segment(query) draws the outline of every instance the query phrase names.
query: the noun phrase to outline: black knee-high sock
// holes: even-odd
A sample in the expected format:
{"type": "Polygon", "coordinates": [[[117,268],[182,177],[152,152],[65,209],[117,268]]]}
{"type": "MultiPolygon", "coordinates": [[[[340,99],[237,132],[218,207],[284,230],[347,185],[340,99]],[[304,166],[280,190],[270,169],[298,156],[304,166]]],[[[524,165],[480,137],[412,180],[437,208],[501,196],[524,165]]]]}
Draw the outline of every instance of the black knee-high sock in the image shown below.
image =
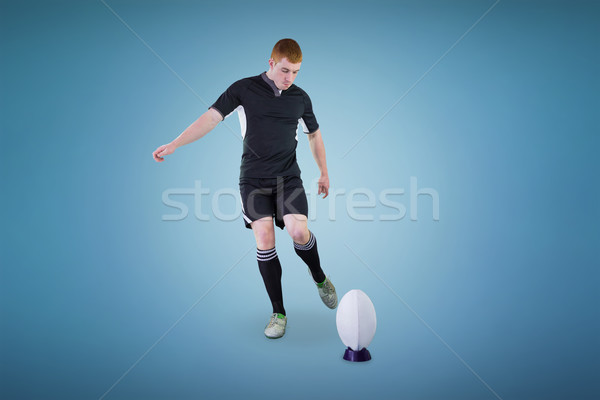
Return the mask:
{"type": "Polygon", "coordinates": [[[257,249],[257,259],[260,271],[269,297],[273,308],[273,313],[280,313],[284,315],[286,314],[283,304],[283,300],[281,282],[282,270],[280,262],[277,255],[276,249],[274,248],[267,250],[261,250],[257,249]]]}
{"type": "Polygon", "coordinates": [[[312,232],[310,232],[310,237],[307,243],[302,245],[294,242],[294,247],[296,252],[301,259],[306,263],[310,270],[314,281],[318,283],[325,281],[326,277],[320,265],[320,261],[318,253],[316,239],[312,232]]]}

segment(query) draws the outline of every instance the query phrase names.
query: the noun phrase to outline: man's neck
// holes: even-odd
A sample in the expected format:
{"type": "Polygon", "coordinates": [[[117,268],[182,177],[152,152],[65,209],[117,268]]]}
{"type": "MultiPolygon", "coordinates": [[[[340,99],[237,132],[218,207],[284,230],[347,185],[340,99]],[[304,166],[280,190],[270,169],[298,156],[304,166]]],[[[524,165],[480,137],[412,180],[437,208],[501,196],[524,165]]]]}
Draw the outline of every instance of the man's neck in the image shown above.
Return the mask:
{"type": "Polygon", "coordinates": [[[270,69],[266,71],[266,75],[270,80],[274,81],[271,75],[271,69],[270,69]]]}

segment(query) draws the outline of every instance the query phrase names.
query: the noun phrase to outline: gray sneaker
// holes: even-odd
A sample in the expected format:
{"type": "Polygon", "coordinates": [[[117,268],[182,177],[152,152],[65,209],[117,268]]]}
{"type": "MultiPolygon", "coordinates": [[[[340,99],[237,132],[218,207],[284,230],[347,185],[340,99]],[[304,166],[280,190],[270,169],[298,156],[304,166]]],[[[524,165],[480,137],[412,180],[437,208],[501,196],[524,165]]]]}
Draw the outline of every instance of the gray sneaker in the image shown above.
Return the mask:
{"type": "Polygon", "coordinates": [[[269,322],[265,328],[264,335],[270,339],[274,339],[282,337],[285,333],[286,326],[287,322],[287,318],[284,314],[273,313],[269,322]]]}
{"type": "Polygon", "coordinates": [[[323,302],[328,308],[333,309],[337,308],[338,300],[335,288],[328,277],[327,277],[325,281],[322,283],[322,287],[317,284],[319,294],[323,302]]]}

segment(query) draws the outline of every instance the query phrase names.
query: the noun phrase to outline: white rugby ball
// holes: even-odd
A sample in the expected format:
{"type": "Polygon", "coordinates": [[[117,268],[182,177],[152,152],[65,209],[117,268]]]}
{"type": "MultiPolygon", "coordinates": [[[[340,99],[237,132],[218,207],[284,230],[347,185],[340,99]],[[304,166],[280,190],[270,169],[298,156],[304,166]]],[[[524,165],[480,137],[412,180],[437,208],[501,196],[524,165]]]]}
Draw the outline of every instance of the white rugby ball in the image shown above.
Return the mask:
{"type": "Polygon", "coordinates": [[[336,316],[336,323],[339,336],[343,343],[355,351],[359,351],[370,344],[374,336],[376,329],[376,315],[374,306],[369,297],[362,291],[357,288],[346,293],[341,300],[338,306],[336,316]]]}

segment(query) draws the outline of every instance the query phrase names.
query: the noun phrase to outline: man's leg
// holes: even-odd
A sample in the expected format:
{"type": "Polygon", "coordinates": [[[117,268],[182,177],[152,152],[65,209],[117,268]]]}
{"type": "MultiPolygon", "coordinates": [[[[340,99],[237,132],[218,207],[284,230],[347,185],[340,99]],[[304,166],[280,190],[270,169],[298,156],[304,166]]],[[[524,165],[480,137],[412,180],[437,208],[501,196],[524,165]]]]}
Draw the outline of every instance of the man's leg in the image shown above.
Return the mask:
{"type": "Polygon", "coordinates": [[[309,230],[307,226],[307,216],[300,214],[288,214],[283,216],[286,228],[294,243],[295,250],[299,257],[307,264],[316,283],[322,283],[325,281],[326,277],[321,267],[317,247],[316,238],[309,230]]]}
{"type": "Polygon", "coordinates": [[[282,271],[281,265],[276,252],[275,245],[275,237],[272,217],[266,217],[252,222],[251,225],[257,244],[257,258],[259,269],[261,274],[269,297],[271,301],[274,313],[285,315],[285,310],[283,304],[281,281],[282,271]]]}
{"type": "Polygon", "coordinates": [[[242,211],[246,228],[252,229],[256,240],[257,250],[257,260],[259,268],[267,293],[272,304],[273,312],[265,329],[265,335],[270,338],[278,338],[284,336],[287,319],[284,310],[281,282],[282,269],[275,248],[275,238],[273,220],[273,212],[275,208],[274,195],[272,185],[267,179],[240,179],[240,193],[242,204],[242,211]]]}
{"type": "Polygon", "coordinates": [[[251,226],[254,233],[257,245],[257,259],[260,272],[273,308],[273,313],[266,327],[264,332],[267,337],[274,339],[284,336],[287,320],[283,303],[281,282],[282,270],[275,248],[275,239],[273,221],[273,217],[265,217],[252,222],[251,226]]]}
{"type": "Polygon", "coordinates": [[[317,248],[316,237],[307,229],[307,216],[300,214],[288,214],[284,216],[285,225],[294,242],[295,251],[308,266],[315,282],[317,284],[319,295],[325,305],[329,308],[333,309],[337,306],[338,300],[335,288],[331,282],[325,275],[321,267],[317,248]]]}

